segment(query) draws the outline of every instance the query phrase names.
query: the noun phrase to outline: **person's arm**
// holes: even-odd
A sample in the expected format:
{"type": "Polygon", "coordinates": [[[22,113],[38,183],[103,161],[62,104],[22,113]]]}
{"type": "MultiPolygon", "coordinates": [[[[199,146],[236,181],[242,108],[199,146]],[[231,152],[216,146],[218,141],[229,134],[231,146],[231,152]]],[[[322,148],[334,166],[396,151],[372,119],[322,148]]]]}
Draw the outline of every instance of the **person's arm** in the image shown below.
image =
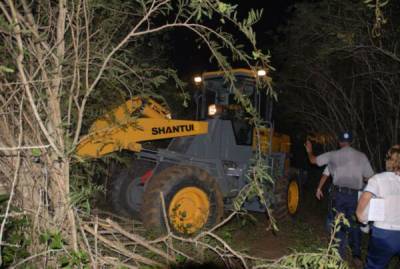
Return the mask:
{"type": "Polygon", "coordinates": [[[308,156],[309,161],[313,164],[317,164],[317,159],[315,155],[313,154],[312,149],[312,144],[308,139],[305,144],[306,151],[308,156]]]}
{"type": "Polygon", "coordinates": [[[316,195],[315,193],[317,199],[320,200],[321,200],[322,197],[323,199],[323,194],[322,189],[329,176],[330,175],[327,175],[323,174],[320,179],[320,181],[316,191],[316,195]]]}
{"type": "Polygon", "coordinates": [[[365,217],[366,217],[364,213],[365,210],[370,201],[373,196],[373,194],[369,192],[364,192],[359,199],[356,211],[356,215],[358,220],[362,223],[364,223],[368,221],[365,217]]]}

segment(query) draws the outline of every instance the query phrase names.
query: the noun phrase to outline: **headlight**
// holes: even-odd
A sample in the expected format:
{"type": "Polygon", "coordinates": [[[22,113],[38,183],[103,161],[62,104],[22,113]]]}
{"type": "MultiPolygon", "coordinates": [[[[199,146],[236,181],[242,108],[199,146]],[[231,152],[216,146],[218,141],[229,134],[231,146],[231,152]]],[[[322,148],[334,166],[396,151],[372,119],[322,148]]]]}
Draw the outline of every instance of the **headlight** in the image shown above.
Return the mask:
{"type": "Polygon", "coordinates": [[[200,84],[202,82],[202,78],[200,76],[196,76],[195,78],[194,76],[194,81],[196,84],[200,84]]]}
{"type": "Polygon", "coordinates": [[[257,71],[257,75],[260,77],[266,76],[266,70],[262,69],[257,71]]]}
{"type": "Polygon", "coordinates": [[[210,104],[212,105],[209,105],[208,110],[208,115],[211,116],[215,116],[221,114],[222,110],[222,106],[214,104],[210,104]]]}
{"type": "Polygon", "coordinates": [[[217,114],[217,106],[214,104],[213,104],[209,106],[208,109],[208,114],[209,116],[213,116],[217,114]]]}

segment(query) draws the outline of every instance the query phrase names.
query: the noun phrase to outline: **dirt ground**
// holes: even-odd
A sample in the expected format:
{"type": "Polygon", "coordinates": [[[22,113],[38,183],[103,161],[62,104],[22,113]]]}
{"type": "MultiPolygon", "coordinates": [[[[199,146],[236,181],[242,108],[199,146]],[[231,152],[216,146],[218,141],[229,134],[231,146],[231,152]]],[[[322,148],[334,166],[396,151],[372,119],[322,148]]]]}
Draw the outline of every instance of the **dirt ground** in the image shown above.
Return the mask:
{"type": "MultiPolygon", "coordinates": [[[[218,233],[223,239],[237,250],[257,257],[269,259],[277,259],[294,251],[301,252],[313,252],[321,248],[327,248],[330,237],[324,226],[328,207],[327,198],[319,201],[315,198],[314,193],[316,182],[305,186],[302,197],[301,207],[298,215],[294,218],[278,222],[279,231],[275,232],[267,229],[269,222],[264,214],[259,213],[255,214],[250,214],[249,218],[237,218],[221,228],[218,233]]],[[[368,235],[363,233],[362,258],[365,259],[367,250],[368,240],[368,235]]],[[[392,263],[389,269],[400,269],[400,259],[395,259],[392,263]]],[[[349,261],[350,268],[353,268],[350,259],[349,261]]]]}
{"type": "Polygon", "coordinates": [[[255,256],[271,259],[279,258],[295,250],[300,251],[311,251],[321,247],[327,246],[329,238],[328,234],[325,230],[324,225],[326,214],[327,203],[324,201],[318,201],[314,196],[311,189],[304,192],[305,200],[299,213],[295,218],[278,222],[279,232],[274,232],[271,230],[267,230],[268,225],[268,221],[264,214],[252,214],[255,221],[247,221],[245,226],[238,220],[226,228],[232,235],[232,241],[237,248],[250,253],[255,256]]]}
{"type": "Polygon", "coordinates": [[[250,224],[248,228],[240,229],[236,232],[233,233],[233,242],[237,245],[242,245],[243,249],[255,256],[271,259],[276,259],[288,254],[293,250],[306,251],[307,249],[312,250],[311,245],[323,247],[324,243],[328,244],[328,235],[324,230],[323,226],[324,224],[322,219],[314,216],[303,217],[278,223],[279,232],[274,232],[271,230],[267,230],[267,224],[264,216],[256,216],[257,220],[258,220],[256,224],[250,224]]]}
{"type": "MultiPolygon", "coordinates": [[[[275,233],[266,229],[268,224],[266,218],[263,214],[253,214],[256,221],[252,223],[242,226],[239,221],[234,222],[226,227],[232,236],[231,241],[238,250],[244,251],[254,256],[270,259],[276,259],[293,252],[294,250],[298,252],[313,252],[320,248],[326,248],[329,243],[330,236],[324,226],[327,212],[327,199],[318,202],[314,195],[315,186],[309,186],[303,194],[302,208],[296,218],[278,222],[279,231],[275,233]]],[[[364,262],[367,252],[369,235],[363,233],[362,244],[362,258],[364,262]]],[[[394,257],[391,262],[388,269],[400,269],[400,257],[394,257]]],[[[350,268],[357,269],[352,262],[350,250],[349,250],[347,261],[350,268]]]]}

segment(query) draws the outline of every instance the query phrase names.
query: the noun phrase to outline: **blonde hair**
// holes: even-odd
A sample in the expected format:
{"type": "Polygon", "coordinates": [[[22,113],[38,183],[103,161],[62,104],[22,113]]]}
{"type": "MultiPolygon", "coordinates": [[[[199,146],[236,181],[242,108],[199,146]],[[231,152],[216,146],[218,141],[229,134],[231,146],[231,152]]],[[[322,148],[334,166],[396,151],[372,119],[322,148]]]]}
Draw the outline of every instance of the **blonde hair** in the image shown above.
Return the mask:
{"type": "Polygon", "coordinates": [[[392,146],[387,153],[386,158],[386,169],[387,171],[399,173],[400,171],[400,145],[398,144],[393,146],[392,146]]]}

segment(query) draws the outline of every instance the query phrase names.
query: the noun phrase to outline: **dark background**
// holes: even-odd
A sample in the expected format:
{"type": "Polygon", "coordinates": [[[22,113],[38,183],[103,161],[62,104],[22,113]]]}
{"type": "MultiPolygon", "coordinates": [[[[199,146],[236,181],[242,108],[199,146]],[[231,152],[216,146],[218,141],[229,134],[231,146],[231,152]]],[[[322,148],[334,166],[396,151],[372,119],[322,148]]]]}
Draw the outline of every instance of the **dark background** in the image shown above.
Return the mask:
{"type": "MultiPolygon", "coordinates": [[[[252,0],[240,1],[229,1],[230,3],[239,5],[238,12],[238,17],[243,18],[252,9],[263,10],[263,14],[262,19],[253,27],[257,35],[257,43],[260,48],[268,49],[268,48],[272,43],[271,34],[276,34],[280,26],[285,24],[290,17],[294,0],[252,0]]],[[[185,80],[190,79],[197,74],[208,71],[216,70],[217,68],[216,64],[209,61],[210,53],[204,46],[200,47],[195,42],[196,38],[195,34],[185,29],[181,29],[173,32],[172,35],[173,53],[172,58],[181,78],[185,80]]],[[[233,63],[233,67],[241,67],[239,63],[233,63]]],[[[208,23],[213,26],[213,21],[208,23]]],[[[240,36],[238,36],[240,42],[241,41],[240,36]]]]}

